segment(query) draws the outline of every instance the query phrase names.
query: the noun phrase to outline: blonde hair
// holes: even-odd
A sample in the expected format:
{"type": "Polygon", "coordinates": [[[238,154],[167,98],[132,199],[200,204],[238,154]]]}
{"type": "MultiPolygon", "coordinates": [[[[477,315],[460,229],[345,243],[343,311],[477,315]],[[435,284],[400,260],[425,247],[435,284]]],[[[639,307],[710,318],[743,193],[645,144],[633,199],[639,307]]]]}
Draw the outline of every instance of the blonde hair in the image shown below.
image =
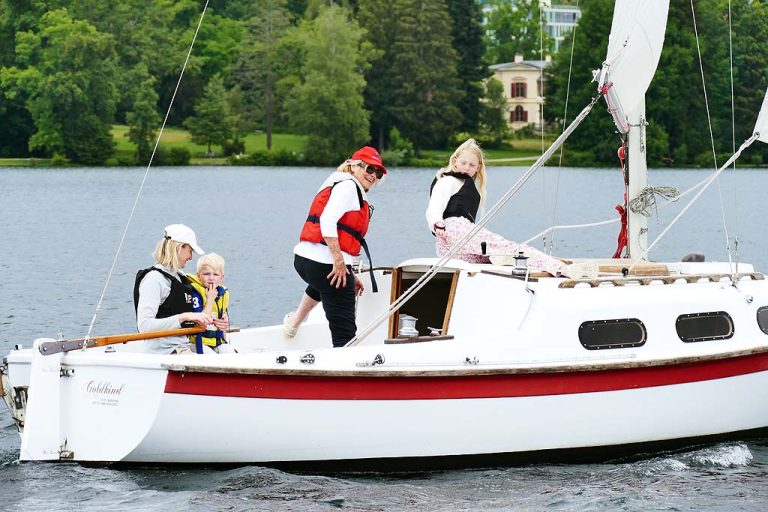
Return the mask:
{"type": "Polygon", "coordinates": [[[225,261],[221,256],[215,253],[208,253],[198,258],[196,270],[199,275],[203,268],[208,267],[214,271],[220,273],[223,277],[224,273],[225,261]]]}
{"type": "Polygon", "coordinates": [[[179,258],[179,250],[185,244],[181,242],[178,242],[164,236],[158,243],[154,251],[153,255],[155,262],[174,271],[179,271],[182,267],[179,258]]]}
{"type": "Polygon", "coordinates": [[[448,166],[444,167],[437,171],[436,178],[439,179],[447,172],[459,172],[455,166],[456,159],[464,152],[469,152],[475,155],[478,159],[478,169],[473,178],[476,187],[480,195],[480,210],[483,211],[486,197],[486,176],[484,160],[484,154],[478,143],[474,139],[470,138],[456,148],[449,160],[448,166]]]}

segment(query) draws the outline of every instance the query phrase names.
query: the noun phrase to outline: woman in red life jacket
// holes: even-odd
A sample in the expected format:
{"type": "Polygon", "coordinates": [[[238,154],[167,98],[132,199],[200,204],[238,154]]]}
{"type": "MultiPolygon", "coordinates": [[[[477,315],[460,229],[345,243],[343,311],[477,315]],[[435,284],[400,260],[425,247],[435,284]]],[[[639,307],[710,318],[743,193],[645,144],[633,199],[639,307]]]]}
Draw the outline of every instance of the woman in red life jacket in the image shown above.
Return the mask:
{"type": "Polygon", "coordinates": [[[294,248],[294,267],[307,286],[297,309],[284,317],[284,335],[290,339],[295,336],[300,325],[315,306],[321,302],[328,320],[334,347],[342,347],[356,335],[355,313],[355,297],[363,292],[364,286],[361,280],[352,274],[351,265],[360,257],[361,248],[368,252],[364,237],[367,232],[372,208],[368,204],[366,193],[387,173],[379,154],[374,148],[367,146],[357,151],[326,179],[311,203],[308,215],[300,235],[300,241],[294,248]]]}

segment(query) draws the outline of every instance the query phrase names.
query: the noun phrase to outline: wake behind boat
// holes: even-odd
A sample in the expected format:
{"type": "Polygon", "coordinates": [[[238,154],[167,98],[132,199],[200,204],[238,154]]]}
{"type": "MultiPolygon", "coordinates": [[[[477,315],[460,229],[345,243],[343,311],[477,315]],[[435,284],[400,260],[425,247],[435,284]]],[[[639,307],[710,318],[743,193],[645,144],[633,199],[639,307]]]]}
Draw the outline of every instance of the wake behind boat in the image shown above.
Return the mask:
{"type": "MultiPolygon", "coordinates": [[[[392,268],[372,269],[381,290],[358,299],[357,324],[364,327],[347,347],[332,349],[328,325],[320,311],[314,311],[293,340],[283,338],[282,325],[244,329],[231,335],[231,343],[241,353],[216,355],[161,355],[145,353],[141,341],[72,350],[53,339],[37,339],[32,348],[15,349],[4,358],[3,394],[22,436],[20,460],[141,463],[260,464],[327,469],[400,468],[483,464],[490,458],[502,462],[580,457],[591,460],[764,431],[768,426],[768,285],[763,275],[744,263],[647,262],[642,215],[629,215],[630,260],[575,260],[559,278],[525,268],[523,258],[493,257],[494,264],[471,264],[447,257],[408,260],[392,268]]],[[[597,75],[598,87],[628,145],[631,198],[644,188],[644,96],[662,49],[667,2],[617,1],[607,60],[597,75]]],[[[753,136],[732,159],[757,139],[768,143],[768,100],[764,101],[753,136]]],[[[520,185],[546,160],[589,113],[590,105],[526,174],[520,185]]],[[[510,198],[511,193],[489,211],[488,219],[510,198]]]]}

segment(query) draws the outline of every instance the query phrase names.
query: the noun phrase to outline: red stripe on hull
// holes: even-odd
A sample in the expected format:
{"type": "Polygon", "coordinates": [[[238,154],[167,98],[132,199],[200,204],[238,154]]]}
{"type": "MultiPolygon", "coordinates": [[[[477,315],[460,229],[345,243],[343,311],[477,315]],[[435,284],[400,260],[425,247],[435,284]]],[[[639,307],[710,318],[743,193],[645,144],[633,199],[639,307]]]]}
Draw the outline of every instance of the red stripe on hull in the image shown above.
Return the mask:
{"type": "Polygon", "coordinates": [[[409,400],[519,397],[557,395],[634,389],[706,381],[754,373],[768,370],[768,353],[737,358],[676,365],[597,371],[525,374],[479,375],[430,377],[367,377],[270,375],[168,372],[165,393],[230,397],[321,400],[409,400]]]}

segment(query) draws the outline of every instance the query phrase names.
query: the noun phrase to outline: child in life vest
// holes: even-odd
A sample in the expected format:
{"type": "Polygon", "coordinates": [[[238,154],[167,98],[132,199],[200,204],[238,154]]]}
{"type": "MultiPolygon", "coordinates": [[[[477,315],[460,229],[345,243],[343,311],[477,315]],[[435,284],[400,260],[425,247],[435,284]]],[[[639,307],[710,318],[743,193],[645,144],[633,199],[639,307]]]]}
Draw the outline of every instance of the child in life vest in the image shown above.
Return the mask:
{"type": "Polygon", "coordinates": [[[222,353],[232,353],[236,351],[227,343],[226,334],[222,329],[228,327],[228,307],[230,295],[228,289],[222,285],[225,263],[223,258],[214,252],[202,256],[198,259],[196,275],[187,275],[188,280],[195,290],[193,297],[193,303],[194,311],[208,313],[214,320],[215,324],[209,325],[205,332],[190,336],[190,343],[195,351],[200,354],[213,352],[222,353]]]}

